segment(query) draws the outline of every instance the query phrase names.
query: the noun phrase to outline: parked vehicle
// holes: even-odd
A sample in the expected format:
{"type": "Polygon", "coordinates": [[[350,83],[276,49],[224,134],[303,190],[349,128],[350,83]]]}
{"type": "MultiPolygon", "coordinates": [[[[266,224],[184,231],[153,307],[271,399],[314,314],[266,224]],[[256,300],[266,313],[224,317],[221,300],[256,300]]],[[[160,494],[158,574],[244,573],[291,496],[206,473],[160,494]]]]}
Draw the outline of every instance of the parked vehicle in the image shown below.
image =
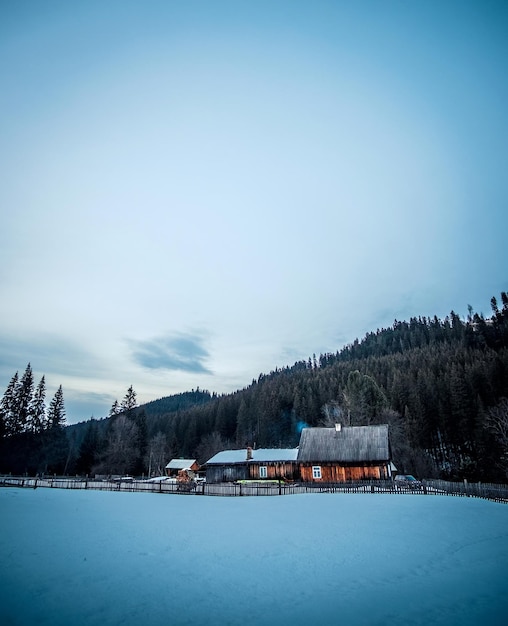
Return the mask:
{"type": "Polygon", "coordinates": [[[394,480],[395,488],[400,489],[419,490],[423,488],[423,484],[412,475],[397,475],[394,480]]]}
{"type": "Polygon", "coordinates": [[[176,478],[171,478],[167,476],[163,475],[164,476],[157,476],[146,480],[145,482],[152,483],[161,483],[172,482],[176,483],[177,482],[176,478]]]}

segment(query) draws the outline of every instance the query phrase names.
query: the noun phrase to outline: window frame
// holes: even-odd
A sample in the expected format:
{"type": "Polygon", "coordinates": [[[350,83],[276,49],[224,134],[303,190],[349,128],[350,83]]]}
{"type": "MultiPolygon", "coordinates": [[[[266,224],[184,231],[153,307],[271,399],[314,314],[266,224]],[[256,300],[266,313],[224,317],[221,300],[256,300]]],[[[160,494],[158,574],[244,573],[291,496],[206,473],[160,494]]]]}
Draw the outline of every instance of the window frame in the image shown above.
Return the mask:
{"type": "Polygon", "coordinates": [[[259,477],[262,478],[266,478],[268,477],[267,466],[259,466],[259,477]]]}
{"type": "Polygon", "coordinates": [[[318,480],[322,479],[322,471],[321,466],[312,466],[312,476],[314,480],[318,480]]]}

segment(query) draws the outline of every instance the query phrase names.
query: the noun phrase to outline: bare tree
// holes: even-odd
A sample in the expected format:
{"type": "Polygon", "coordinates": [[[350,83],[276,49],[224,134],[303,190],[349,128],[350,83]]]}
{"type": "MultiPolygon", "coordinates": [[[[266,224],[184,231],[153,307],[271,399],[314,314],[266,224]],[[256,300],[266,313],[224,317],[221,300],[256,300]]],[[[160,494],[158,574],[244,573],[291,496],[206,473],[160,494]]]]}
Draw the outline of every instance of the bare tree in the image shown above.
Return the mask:
{"type": "Polygon", "coordinates": [[[322,417],[319,424],[324,427],[334,427],[335,424],[340,423],[344,425],[350,425],[350,418],[348,412],[338,401],[334,400],[323,405],[321,408],[322,417]]]}
{"type": "Polygon", "coordinates": [[[165,434],[160,431],[149,441],[144,461],[146,466],[148,469],[148,475],[150,476],[154,475],[159,476],[163,475],[165,467],[172,455],[167,442],[167,438],[165,434]]]}
{"type": "Polygon", "coordinates": [[[94,469],[97,473],[118,474],[125,474],[134,468],[138,455],[138,427],[134,421],[122,414],[115,418],[110,430],[108,437],[108,445],[99,467],[94,469]]]}
{"type": "Polygon", "coordinates": [[[203,436],[196,449],[196,456],[199,463],[203,464],[219,452],[227,448],[229,444],[228,440],[224,439],[220,433],[216,431],[203,436]]]}

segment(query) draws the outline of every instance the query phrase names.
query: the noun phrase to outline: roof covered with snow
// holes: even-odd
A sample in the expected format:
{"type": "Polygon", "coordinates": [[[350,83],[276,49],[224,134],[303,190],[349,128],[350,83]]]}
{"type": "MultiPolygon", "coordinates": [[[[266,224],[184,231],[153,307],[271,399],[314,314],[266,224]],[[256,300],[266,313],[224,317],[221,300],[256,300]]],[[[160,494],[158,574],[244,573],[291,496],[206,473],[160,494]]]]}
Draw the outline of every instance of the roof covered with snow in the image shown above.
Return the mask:
{"type": "Polygon", "coordinates": [[[298,460],[304,462],[353,462],[388,461],[390,457],[389,451],[388,424],[368,426],[344,426],[339,429],[333,428],[306,428],[302,430],[298,455],[298,460]]]}
{"type": "Polygon", "coordinates": [[[291,449],[252,449],[252,459],[247,460],[247,449],[233,450],[227,450],[220,452],[207,461],[206,465],[237,464],[251,462],[259,463],[266,462],[277,462],[296,461],[298,452],[297,448],[291,449]]]}
{"type": "Polygon", "coordinates": [[[186,469],[191,467],[195,463],[197,463],[196,459],[173,459],[166,465],[166,469],[186,469]]]}

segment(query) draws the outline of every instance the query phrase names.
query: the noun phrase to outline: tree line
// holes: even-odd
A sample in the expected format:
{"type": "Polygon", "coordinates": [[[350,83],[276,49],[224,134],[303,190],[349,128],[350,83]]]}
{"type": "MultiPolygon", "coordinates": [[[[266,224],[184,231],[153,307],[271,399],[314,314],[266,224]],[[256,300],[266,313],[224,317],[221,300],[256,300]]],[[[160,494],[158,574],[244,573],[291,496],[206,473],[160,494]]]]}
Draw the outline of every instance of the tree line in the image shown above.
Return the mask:
{"type": "Polygon", "coordinates": [[[491,301],[492,316],[485,317],[468,307],[468,316],[462,320],[453,310],[445,319],[420,317],[401,322],[396,320],[391,327],[377,330],[334,353],[322,354],[260,376],[246,387],[233,393],[220,395],[198,390],[137,406],[132,385],[121,403],[114,403],[108,417],[101,420],[90,420],[66,428],[70,450],[68,470],[72,472],[105,474],[129,472],[146,475],[161,472],[168,460],[175,457],[196,458],[202,463],[222,449],[245,447],[292,447],[298,445],[301,429],[306,426],[330,425],[336,422],[353,425],[389,423],[393,460],[400,471],[414,473],[420,476],[506,482],[508,469],[508,308],[508,295],[503,291],[500,305],[494,297],[491,301]]]}
{"type": "Polygon", "coordinates": [[[39,434],[46,430],[60,427],[65,425],[65,410],[62,386],[60,385],[46,410],[46,390],[45,375],[34,389],[34,378],[30,362],[26,368],[20,379],[17,371],[13,376],[9,383],[0,403],[0,435],[8,437],[22,433],[27,433],[39,434]]]}
{"type": "Polygon", "coordinates": [[[62,385],[58,387],[48,407],[46,407],[46,388],[45,375],[35,387],[33,372],[29,362],[23,374],[19,378],[19,371],[14,374],[7,387],[0,403],[0,450],[2,454],[0,469],[7,471],[9,467],[16,468],[23,464],[23,459],[31,459],[40,471],[64,470],[66,465],[68,446],[65,430],[66,416],[62,385]]]}

